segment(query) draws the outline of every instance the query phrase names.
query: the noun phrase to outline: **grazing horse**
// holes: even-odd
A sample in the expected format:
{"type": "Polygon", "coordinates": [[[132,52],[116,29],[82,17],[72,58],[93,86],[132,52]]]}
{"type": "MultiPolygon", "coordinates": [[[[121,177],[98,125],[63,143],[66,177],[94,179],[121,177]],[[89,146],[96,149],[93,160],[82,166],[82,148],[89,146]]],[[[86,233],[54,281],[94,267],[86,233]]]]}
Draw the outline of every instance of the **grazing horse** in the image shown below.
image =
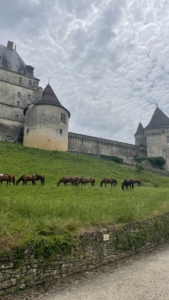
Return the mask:
{"type": "Polygon", "coordinates": [[[136,184],[137,182],[138,186],[141,186],[141,180],[139,179],[129,179],[133,181],[133,184],[136,184]]]}
{"type": "Polygon", "coordinates": [[[57,186],[61,185],[59,184],[63,182],[64,186],[67,186],[67,183],[71,183],[73,186],[74,183],[73,178],[75,177],[63,177],[57,182],[57,186]]]}
{"type": "Polygon", "coordinates": [[[86,187],[86,183],[91,183],[91,186],[94,186],[95,180],[95,179],[91,177],[87,178],[85,177],[83,177],[79,179],[77,183],[77,186],[81,183],[83,187],[85,185],[86,187]]]}
{"type": "Polygon", "coordinates": [[[105,178],[101,181],[100,186],[101,188],[104,183],[106,188],[107,185],[105,184],[111,184],[111,188],[113,184],[114,187],[115,185],[116,187],[117,183],[116,179],[110,178],[105,178]]]}
{"type": "Polygon", "coordinates": [[[73,178],[73,185],[76,186],[78,182],[82,177],[76,176],[74,177],[73,178]]]}
{"type": "Polygon", "coordinates": [[[37,175],[27,175],[26,174],[22,175],[16,182],[16,185],[19,185],[19,182],[22,181],[22,185],[26,185],[28,181],[32,181],[32,185],[35,185],[36,184],[35,181],[38,180],[36,176],[37,175]]]}
{"type": "Polygon", "coordinates": [[[122,188],[123,190],[125,185],[126,189],[128,189],[128,186],[131,186],[129,187],[133,189],[134,187],[133,181],[129,179],[125,179],[122,184],[122,188]]]}
{"type": "Polygon", "coordinates": [[[15,183],[15,176],[10,174],[0,174],[0,183],[2,184],[3,181],[6,181],[8,185],[9,182],[11,184],[9,185],[14,185],[15,183]]]}
{"type": "Polygon", "coordinates": [[[40,175],[35,175],[36,177],[37,178],[33,181],[41,181],[41,185],[44,185],[45,180],[44,176],[40,175]]]}

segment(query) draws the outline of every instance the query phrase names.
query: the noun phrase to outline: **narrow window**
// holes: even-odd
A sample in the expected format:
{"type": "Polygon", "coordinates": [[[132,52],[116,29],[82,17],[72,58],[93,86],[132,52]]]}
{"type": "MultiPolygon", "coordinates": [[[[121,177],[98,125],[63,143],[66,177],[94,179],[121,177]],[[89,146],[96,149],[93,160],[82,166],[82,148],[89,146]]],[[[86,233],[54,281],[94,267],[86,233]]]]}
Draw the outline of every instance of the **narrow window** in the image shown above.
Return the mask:
{"type": "Polygon", "coordinates": [[[169,136],[165,137],[167,138],[167,143],[169,143],[169,136]]]}
{"type": "Polygon", "coordinates": [[[22,79],[23,78],[19,77],[19,85],[22,85],[22,79]]]}
{"type": "Polygon", "coordinates": [[[62,113],[61,114],[61,122],[62,122],[66,124],[66,115],[62,113]]]}
{"type": "Polygon", "coordinates": [[[32,88],[32,82],[33,81],[29,80],[28,85],[29,88],[32,88]]]}
{"type": "Polygon", "coordinates": [[[27,99],[29,104],[31,101],[31,95],[28,95],[27,99]]]}
{"type": "Polygon", "coordinates": [[[17,98],[21,99],[19,98],[21,98],[21,93],[19,91],[17,94],[17,98]]]}
{"type": "Polygon", "coordinates": [[[17,107],[20,107],[20,101],[17,101],[17,107]]]}
{"type": "Polygon", "coordinates": [[[63,133],[62,129],[60,129],[60,135],[64,134],[63,133]]]}
{"type": "Polygon", "coordinates": [[[19,121],[19,115],[15,115],[15,121],[19,121]]]}

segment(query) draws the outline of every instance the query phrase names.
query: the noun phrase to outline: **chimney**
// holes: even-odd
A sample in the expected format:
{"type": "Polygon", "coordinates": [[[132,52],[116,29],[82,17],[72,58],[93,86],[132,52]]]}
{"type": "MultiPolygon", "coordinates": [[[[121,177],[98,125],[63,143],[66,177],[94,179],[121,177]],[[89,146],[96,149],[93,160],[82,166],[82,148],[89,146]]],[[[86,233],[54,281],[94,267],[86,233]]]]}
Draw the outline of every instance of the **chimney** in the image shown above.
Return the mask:
{"type": "Polygon", "coordinates": [[[14,43],[10,41],[8,41],[7,45],[7,49],[12,50],[13,50],[13,47],[14,43]]]}

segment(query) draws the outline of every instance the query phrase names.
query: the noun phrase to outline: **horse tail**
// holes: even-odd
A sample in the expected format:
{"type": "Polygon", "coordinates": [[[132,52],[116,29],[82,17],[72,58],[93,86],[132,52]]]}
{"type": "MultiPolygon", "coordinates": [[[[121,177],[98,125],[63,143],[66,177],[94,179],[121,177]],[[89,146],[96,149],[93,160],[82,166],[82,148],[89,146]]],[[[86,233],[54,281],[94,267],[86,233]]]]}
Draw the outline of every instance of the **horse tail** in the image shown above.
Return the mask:
{"type": "Polygon", "coordinates": [[[124,188],[124,181],[122,184],[122,191],[124,188]]]}
{"type": "Polygon", "coordinates": [[[103,179],[100,184],[100,187],[102,187],[103,183],[103,179]]]}
{"type": "Polygon", "coordinates": [[[118,180],[114,179],[115,185],[117,185],[117,181],[118,180]]]}
{"type": "Polygon", "coordinates": [[[13,186],[15,183],[15,176],[13,176],[13,186]]]}
{"type": "Polygon", "coordinates": [[[43,186],[45,182],[45,177],[43,176],[42,178],[43,182],[43,186]]]}

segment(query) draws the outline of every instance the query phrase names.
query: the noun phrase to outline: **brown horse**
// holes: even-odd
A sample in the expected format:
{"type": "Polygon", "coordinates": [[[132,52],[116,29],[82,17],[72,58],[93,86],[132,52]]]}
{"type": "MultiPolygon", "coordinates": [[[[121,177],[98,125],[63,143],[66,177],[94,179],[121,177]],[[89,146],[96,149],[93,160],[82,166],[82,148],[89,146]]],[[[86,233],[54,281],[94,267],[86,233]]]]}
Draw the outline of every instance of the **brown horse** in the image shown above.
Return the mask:
{"type": "Polygon", "coordinates": [[[72,179],[75,177],[63,177],[57,182],[57,186],[61,185],[59,184],[63,182],[64,186],[67,186],[67,183],[71,183],[73,185],[74,184],[74,180],[72,179]]]}
{"type": "Polygon", "coordinates": [[[78,182],[82,177],[76,176],[74,177],[73,178],[73,185],[76,186],[78,182]]]}
{"type": "Polygon", "coordinates": [[[117,183],[116,179],[110,178],[105,178],[101,181],[100,186],[101,188],[104,183],[106,188],[107,185],[105,184],[111,184],[111,188],[113,184],[114,187],[115,185],[116,187],[117,183]]]}
{"type": "Polygon", "coordinates": [[[133,181],[133,184],[136,184],[137,182],[138,186],[141,186],[141,180],[139,179],[129,179],[133,181]]]}
{"type": "Polygon", "coordinates": [[[15,176],[10,174],[0,174],[0,183],[2,184],[3,181],[6,181],[8,185],[9,182],[11,184],[9,185],[14,185],[15,183],[15,176]]]}
{"type": "Polygon", "coordinates": [[[44,177],[40,175],[34,175],[36,174],[28,175],[25,174],[23,175],[16,181],[16,185],[18,185],[20,181],[22,181],[22,185],[26,185],[28,181],[32,181],[32,185],[36,185],[36,182],[34,181],[40,180],[42,185],[43,183],[44,185],[44,177]]]}
{"type": "Polygon", "coordinates": [[[94,186],[95,180],[95,179],[91,177],[87,178],[85,177],[83,177],[79,179],[77,183],[77,187],[81,182],[82,186],[86,186],[86,183],[91,183],[91,186],[94,186]]]}

